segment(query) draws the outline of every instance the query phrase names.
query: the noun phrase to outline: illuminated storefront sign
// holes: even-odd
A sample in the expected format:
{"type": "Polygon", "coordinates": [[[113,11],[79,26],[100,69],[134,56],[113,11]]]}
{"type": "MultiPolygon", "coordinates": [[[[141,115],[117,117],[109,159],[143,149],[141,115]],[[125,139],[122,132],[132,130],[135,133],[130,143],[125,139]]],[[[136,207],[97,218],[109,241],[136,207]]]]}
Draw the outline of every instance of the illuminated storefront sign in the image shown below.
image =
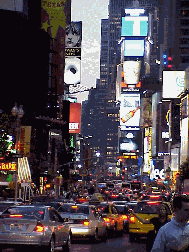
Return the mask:
{"type": "Polygon", "coordinates": [[[17,169],[17,164],[15,163],[0,163],[0,171],[16,171],[17,169]]]}

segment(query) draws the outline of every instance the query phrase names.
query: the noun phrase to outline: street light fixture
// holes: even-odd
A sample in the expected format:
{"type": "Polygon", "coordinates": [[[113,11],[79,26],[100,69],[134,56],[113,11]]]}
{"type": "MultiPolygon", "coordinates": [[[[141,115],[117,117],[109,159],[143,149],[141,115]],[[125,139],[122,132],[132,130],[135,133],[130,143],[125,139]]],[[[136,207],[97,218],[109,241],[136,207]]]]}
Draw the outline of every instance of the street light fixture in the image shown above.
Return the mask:
{"type": "MultiPolygon", "coordinates": [[[[20,120],[23,116],[24,114],[23,107],[21,104],[18,109],[16,102],[14,107],[13,107],[11,111],[13,116],[16,116],[16,128],[17,132],[16,137],[16,153],[19,157],[20,151],[18,147],[19,139],[20,124],[20,120]]],[[[15,202],[17,202],[18,186],[18,158],[17,161],[17,168],[15,176],[15,202]]]]}

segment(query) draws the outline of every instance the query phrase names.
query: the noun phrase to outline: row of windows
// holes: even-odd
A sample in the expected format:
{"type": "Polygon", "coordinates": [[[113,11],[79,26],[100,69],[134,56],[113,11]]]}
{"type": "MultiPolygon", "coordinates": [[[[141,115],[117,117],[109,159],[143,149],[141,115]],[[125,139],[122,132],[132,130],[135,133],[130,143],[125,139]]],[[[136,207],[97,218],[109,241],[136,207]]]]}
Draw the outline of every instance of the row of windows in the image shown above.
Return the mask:
{"type": "Polygon", "coordinates": [[[181,34],[184,35],[189,35],[189,29],[181,29],[181,34]]]}
{"type": "Polygon", "coordinates": [[[110,113],[106,114],[109,116],[107,117],[118,117],[120,115],[118,114],[110,113]]]}
{"type": "Polygon", "coordinates": [[[116,155],[118,153],[116,152],[106,152],[107,155],[116,155]]]}

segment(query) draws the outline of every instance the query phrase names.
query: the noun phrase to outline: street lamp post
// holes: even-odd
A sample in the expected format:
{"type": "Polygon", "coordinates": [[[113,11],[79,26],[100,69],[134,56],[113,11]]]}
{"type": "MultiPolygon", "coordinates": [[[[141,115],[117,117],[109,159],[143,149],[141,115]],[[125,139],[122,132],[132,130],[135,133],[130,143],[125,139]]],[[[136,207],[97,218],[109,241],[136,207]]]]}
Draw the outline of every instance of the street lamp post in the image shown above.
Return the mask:
{"type": "MultiPolygon", "coordinates": [[[[24,114],[23,107],[21,104],[18,109],[16,102],[15,105],[12,109],[11,111],[13,116],[16,116],[16,128],[17,132],[16,137],[16,154],[19,155],[20,153],[20,151],[18,147],[19,141],[20,122],[20,120],[23,116],[24,114]]],[[[17,168],[15,176],[15,202],[17,202],[18,188],[18,156],[17,159],[17,168]]]]}

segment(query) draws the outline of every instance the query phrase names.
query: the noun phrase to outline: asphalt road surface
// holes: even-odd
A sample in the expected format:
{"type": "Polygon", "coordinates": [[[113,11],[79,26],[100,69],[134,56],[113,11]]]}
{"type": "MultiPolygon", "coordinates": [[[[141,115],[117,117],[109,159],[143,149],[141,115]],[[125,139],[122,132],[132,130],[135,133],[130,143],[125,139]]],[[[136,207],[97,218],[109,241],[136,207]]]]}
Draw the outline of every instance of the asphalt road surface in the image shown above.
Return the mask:
{"type": "MultiPolygon", "coordinates": [[[[82,241],[84,240],[75,240],[71,246],[71,248],[70,252],[93,252],[97,251],[102,252],[108,251],[106,252],[146,252],[146,241],[147,240],[143,239],[139,242],[130,243],[128,234],[124,234],[122,237],[110,238],[105,242],[100,241],[96,244],[92,244],[89,240],[82,241]]],[[[17,251],[27,252],[27,248],[24,248],[16,250],[9,248],[5,249],[2,249],[2,252],[19,252],[17,251]]],[[[62,251],[61,247],[57,248],[56,247],[56,252],[62,251]]],[[[45,249],[42,250],[45,252],[45,249]]]]}

